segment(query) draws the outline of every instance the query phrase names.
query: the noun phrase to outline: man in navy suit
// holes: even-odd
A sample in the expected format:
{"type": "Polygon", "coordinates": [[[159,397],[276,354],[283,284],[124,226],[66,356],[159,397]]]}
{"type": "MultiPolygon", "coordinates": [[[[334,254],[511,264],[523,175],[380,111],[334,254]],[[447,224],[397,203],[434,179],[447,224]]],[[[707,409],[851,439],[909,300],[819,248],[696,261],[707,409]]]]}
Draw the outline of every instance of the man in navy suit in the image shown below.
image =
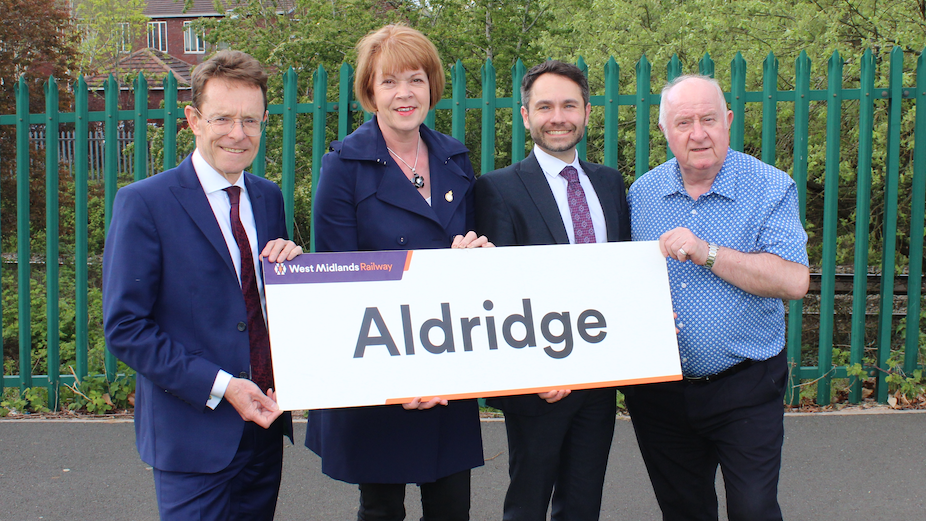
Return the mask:
{"type": "Polygon", "coordinates": [[[105,334],[110,351],[136,371],[136,442],[142,460],[153,467],[160,518],[184,520],[273,519],[282,470],[283,435],[293,436],[290,415],[283,415],[274,399],[260,265],[261,256],[272,262],[296,257],[302,249],[287,239],[281,190],[273,183],[243,171],[256,156],[267,115],[267,74],[254,58],[238,51],[223,51],[194,69],[192,103],[184,112],[196,139],[196,150],[177,167],[124,187],[117,193],[103,260],[103,305],[105,334]]]}
{"type": "MultiPolygon", "coordinates": [[[[591,107],[587,79],[576,66],[557,61],[548,61],[532,68],[523,78],[521,89],[523,121],[535,144],[533,151],[524,161],[479,177],[475,185],[476,230],[498,246],[564,244],[630,240],[630,224],[623,180],[618,170],[579,160],[576,147],[584,135],[591,107]]],[[[575,390],[556,390],[534,395],[489,399],[489,404],[504,410],[508,438],[510,483],[504,505],[504,521],[544,521],[552,498],[552,521],[599,519],[602,490],[615,421],[615,389],[575,390]]],[[[583,269],[579,266],[561,266],[563,281],[568,281],[569,269],[583,269]]]]}

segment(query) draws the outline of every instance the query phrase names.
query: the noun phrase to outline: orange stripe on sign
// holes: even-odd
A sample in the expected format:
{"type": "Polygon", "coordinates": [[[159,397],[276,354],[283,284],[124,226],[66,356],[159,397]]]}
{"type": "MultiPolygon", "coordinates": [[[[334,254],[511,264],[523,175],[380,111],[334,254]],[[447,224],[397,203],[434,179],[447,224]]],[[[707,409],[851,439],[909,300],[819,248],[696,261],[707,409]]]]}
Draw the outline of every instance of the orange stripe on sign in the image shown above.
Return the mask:
{"type": "MultiPolygon", "coordinates": [[[[562,389],[576,390],[656,383],[682,380],[682,374],[615,381],[568,385],[505,390],[443,395],[441,398],[449,400],[480,398],[487,398],[499,396],[508,396],[526,394],[532,394],[562,389]]],[[[395,398],[386,400],[386,405],[410,403],[414,398],[395,398]]],[[[420,397],[422,402],[430,400],[433,396],[420,397]]]]}
{"type": "MultiPolygon", "coordinates": [[[[409,269],[413,251],[408,251],[407,253],[406,260],[404,268],[404,271],[408,271],[409,269]]],[[[404,402],[402,403],[406,403],[408,402],[404,402]]]]}

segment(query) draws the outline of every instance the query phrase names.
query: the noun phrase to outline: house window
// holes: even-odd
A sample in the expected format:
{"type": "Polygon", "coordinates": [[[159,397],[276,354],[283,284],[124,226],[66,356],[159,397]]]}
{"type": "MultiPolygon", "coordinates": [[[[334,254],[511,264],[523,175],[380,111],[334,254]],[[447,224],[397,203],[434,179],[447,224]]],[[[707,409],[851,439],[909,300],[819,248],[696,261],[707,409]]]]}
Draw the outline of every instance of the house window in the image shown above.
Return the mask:
{"type": "Polygon", "coordinates": [[[113,37],[115,44],[115,46],[120,53],[126,53],[130,51],[130,28],[128,23],[116,23],[113,32],[113,37]]]}
{"type": "Polygon", "coordinates": [[[154,49],[164,52],[168,52],[167,27],[167,21],[156,21],[154,22],[148,22],[148,47],[154,49]]]}
{"type": "Polygon", "coordinates": [[[205,52],[204,31],[195,29],[192,21],[183,21],[184,33],[184,52],[186,53],[201,54],[205,52]]]}

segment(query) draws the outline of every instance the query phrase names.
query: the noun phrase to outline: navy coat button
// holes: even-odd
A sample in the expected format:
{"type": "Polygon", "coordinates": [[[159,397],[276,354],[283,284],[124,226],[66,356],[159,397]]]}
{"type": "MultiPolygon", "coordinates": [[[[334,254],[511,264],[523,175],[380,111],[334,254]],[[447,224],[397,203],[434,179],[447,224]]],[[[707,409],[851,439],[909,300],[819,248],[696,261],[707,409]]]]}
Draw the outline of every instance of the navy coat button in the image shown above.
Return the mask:
{"type": "Polygon", "coordinates": [[[242,332],[246,330],[247,328],[247,324],[244,322],[239,322],[237,325],[237,329],[242,332]]]}
{"type": "Polygon", "coordinates": [[[239,373],[238,378],[244,379],[248,379],[249,378],[249,374],[247,372],[243,372],[243,371],[239,373]]]}
{"type": "Polygon", "coordinates": [[[406,237],[402,236],[399,236],[397,239],[397,243],[400,245],[404,245],[408,242],[407,241],[406,237]]]}

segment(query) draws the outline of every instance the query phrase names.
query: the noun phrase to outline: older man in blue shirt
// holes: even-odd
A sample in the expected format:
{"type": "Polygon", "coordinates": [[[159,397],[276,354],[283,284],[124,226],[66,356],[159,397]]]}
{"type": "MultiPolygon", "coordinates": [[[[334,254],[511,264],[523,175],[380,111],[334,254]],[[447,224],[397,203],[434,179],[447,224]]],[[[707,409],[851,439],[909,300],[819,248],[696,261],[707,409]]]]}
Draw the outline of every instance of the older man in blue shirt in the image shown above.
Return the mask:
{"type": "Polygon", "coordinates": [[[729,520],[781,520],[777,491],[783,436],[783,396],[788,374],[785,356],[784,299],[800,299],[810,284],[806,247],[807,236],[800,222],[795,184],[786,173],[729,148],[729,128],[733,118],[717,82],[710,77],[691,75],[671,81],[662,91],[659,124],[675,157],[649,172],[632,185],[629,191],[633,240],[657,240],[667,261],[674,308],[677,312],[683,381],[626,388],[626,399],[647,469],[665,520],[717,520],[718,508],[714,484],[718,464],[723,472],[729,520]]]}

